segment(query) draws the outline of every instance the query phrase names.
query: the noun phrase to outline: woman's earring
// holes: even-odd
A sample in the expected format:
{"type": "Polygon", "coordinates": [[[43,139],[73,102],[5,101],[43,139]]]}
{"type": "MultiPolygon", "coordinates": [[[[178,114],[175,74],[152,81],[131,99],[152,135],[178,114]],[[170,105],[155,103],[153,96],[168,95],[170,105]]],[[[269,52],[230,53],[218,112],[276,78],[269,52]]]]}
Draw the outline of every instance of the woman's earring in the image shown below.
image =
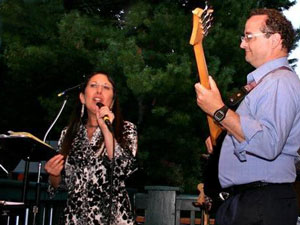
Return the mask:
{"type": "Polygon", "coordinates": [[[115,99],[113,99],[111,105],[110,106],[110,110],[114,109],[113,108],[114,103],[115,99]]]}
{"type": "Polygon", "coordinates": [[[84,103],[83,105],[82,103],[81,113],[80,117],[82,118],[84,114],[84,110],[86,109],[84,109],[85,107],[84,103]]]}

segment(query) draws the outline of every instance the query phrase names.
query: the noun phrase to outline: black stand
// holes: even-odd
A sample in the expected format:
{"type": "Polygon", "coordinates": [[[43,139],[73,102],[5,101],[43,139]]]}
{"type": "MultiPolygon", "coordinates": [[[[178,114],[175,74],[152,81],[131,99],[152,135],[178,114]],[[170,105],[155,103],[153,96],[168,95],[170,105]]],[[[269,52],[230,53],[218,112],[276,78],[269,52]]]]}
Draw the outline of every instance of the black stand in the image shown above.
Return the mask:
{"type": "Polygon", "coordinates": [[[30,157],[27,157],[25,160],[24,178],[23,181],[22,197],[22,202],[24,202],[25,203],[27,199],[26,200],[27,192],[28,182],[28,178],[30,163],[30,157]]]}
{"type": "MultiPolygon", "coordinates": [[[[28,179],[29,167],[30,161],[38,162],[43,161],[47,161],[58,153],[50,146],[43,142],[38,141],[33,138],[25,136],[20,136],[0,135],[0,153],[3,157],[1,158],[3,162],[0,162],[8,171],[12,171],[17,165],[21,159],[25,160],[25,167],[23,184],[22,197],[22,202],[26,204],[27,198],[28,179]]],[[[33,207],[33,225],[35,225],[36,221],[36,216],[38,212],[38,208],[40,197],[40,174],[38,174],[38,181],[36,185],[36,199],[35,204],[33,207]]]]}

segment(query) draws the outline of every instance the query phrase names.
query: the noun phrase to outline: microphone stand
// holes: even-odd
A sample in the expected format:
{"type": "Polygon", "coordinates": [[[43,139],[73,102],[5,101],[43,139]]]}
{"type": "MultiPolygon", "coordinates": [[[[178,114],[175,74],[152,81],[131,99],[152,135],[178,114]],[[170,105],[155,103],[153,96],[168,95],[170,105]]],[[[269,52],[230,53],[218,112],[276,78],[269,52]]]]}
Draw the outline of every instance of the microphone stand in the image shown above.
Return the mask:
{"type": "MultiPolygon", "coordinates": [[[[34,205],[32,210],[33,212],[33,225],[36,225],[36,218],[39,211],[40,197],[40,193],[41,185],[40,181],[41,175],[41,169],[42,165],[40,160],[38,166],[38,176],[36,184],[36,198],[35,205],[34,205]]],[[[46,142],[46,139],[50,131],[53,127],[57,121],[61,114],[68,100],[68,96],[66,94],[66,96],[61,107],[59,112],[54,120],[48,129],[43,139],[44,142],[46,142]]]]}

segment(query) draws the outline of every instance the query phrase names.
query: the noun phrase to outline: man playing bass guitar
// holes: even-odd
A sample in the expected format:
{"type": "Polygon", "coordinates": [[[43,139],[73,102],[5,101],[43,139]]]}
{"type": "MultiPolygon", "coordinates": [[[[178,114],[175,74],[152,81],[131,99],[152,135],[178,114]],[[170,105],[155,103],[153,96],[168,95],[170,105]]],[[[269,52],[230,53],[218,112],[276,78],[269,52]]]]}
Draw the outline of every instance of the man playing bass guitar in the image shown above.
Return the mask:
{"type": "MultiPolygon", "coordinates": [[[[227,134],[222,144],[219,162],[219,180],[221,185],[230,195],[219,208],[216,215],[216,225],[295,225],[297,221],[298,209],[296,195],[292,185],[296,177],[295,163],[299,158],[297,151],[300,145],[300,80],[288,63],[287,56],[293,44],[295,33],[290,22],[279,11],[272,9],[257,9],[252,11],[246,23],[240,46],[245,52],[245,60],[256,69],[247,76],[247,83],[252,85],[253,89],[244,99],[235,112],[228,108],[224,103],[214,80],[209,76],[210,90],[199,83],[195,84],[198,105],[206,114],[210,116],[226,130],[227,134]]],[[[207,143],[208,151],[212,151],[212,145],[209,138],[207,143]]]]}

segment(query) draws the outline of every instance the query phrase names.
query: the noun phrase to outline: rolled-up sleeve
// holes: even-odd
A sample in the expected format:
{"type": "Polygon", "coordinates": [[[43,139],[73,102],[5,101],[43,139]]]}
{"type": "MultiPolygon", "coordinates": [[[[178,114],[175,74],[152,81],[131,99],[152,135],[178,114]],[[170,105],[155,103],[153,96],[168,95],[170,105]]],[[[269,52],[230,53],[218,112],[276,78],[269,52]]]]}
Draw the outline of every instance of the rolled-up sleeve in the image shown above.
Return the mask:
{"type": "Polygon", "coordinates": [[[237,111],[240,115],[240,120],[241,126],[245,139],[243,142],[239,142],[235,137],[231,136],[234,147],[234,154],[238,157],[240,161],[247,161],[247,154],[251,154],[269,160],[274,160],[279,155],[292,128],[292,125],[295,117],[296,107],[295,97],[293,98],[293,88],[285,88],[290,84],[283,82],[286,80],[277,81],[279,80],[273,80],[268,82],[268,85],[264,85],[261,89],[258,88],[256,95],[261,97],[255,99],[255,101],[251,101],[251,96],[247,97],[241,106],[241,113],[237,111]],[[246,106],[247,110],[243,110],[246,106]]]}

